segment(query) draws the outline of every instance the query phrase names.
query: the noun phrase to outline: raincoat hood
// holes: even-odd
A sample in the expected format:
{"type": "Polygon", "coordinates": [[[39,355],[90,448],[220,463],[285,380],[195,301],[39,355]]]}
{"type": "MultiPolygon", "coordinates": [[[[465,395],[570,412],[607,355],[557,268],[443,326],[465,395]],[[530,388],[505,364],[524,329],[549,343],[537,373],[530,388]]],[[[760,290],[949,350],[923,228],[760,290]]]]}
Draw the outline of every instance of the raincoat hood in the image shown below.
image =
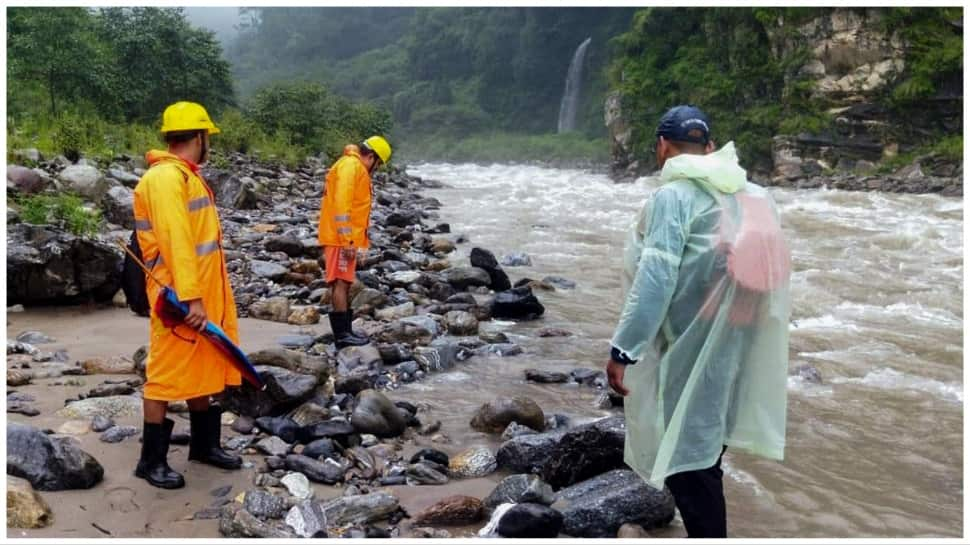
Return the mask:
{"type": "Polygon", "coordinates": [[[707,155],[698,155],[684,154],[668,159],[665,163],[661,173],[661,182],[666,183],[682,179],[686,179],[702,183],[723,193],[732,194],[744,189],[747,181],[746,171],[739,166],[734,142],[730,142],[718,150],[707,155]]]}
{"type": "Polygon", "coordinates": [[[164,150],[151,150],[146,153],[145,159],[149,166],[152,166],[157,163],[164,161],[175,161],[183,163],[194,173],[198,174],[200,166],[181,157],[164,150]]]}

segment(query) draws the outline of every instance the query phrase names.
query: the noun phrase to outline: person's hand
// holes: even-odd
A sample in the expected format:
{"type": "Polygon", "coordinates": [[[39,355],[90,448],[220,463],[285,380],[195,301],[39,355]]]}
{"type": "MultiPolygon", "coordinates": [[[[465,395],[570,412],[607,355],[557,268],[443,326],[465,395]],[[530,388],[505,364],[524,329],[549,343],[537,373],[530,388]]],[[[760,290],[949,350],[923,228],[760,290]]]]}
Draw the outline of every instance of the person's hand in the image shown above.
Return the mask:
{"type": "Polygon", "coordinates": [[[623,382],[625,371],[625,366],[611,359],[608,361],[606,371],[609,384],[616,392],[623,396],[627,396],[630,392],[624,386],[623,382]]]}
{"type": "Polygon", "coordinates": [[[201,299],[195,299],[188,302],[189,312],[184,321],[190,327],[198,331],[202,331],[207,323],[207,315],[201,299]]]}
{"type": "Polygon", "coordinates": [[[357,254],[357,248],[350,246],[352,247],[342,247],[340,250],[340,255],[341,259],[349,262],[355,259],[357,254]]]}

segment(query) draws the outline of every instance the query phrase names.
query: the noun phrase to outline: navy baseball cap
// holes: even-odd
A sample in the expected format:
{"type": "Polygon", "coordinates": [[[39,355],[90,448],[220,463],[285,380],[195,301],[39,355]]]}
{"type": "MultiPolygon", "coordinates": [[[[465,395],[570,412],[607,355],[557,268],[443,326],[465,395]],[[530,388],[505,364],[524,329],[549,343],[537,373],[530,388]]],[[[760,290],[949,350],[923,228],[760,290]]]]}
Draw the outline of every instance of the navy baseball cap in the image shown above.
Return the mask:
{"type": "Polygon", "coordinates": [[[661,119],[656,130],[656,138],[663,137],[669,140],[702,144],[708,144],[710,137],[710,122],[705,113],[693,105],[679,105],[668,110],[661,119]]]}

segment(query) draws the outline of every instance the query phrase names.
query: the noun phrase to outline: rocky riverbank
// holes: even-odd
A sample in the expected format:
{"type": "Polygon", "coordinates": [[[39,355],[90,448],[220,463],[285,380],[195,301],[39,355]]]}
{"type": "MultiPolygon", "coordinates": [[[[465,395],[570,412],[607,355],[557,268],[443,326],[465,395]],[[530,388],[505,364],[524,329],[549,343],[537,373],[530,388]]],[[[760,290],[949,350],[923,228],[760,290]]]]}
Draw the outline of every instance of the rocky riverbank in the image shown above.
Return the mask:
{"type": "MultiPolygon", "coordinates": [[[[488,249],[473,248],[467,261],[455,259],[457,245],[471,243],[435,216],[439,203],[418,193],[436,184],[398,171],[376,175],[371,249],[363,260],[351,295],[357,329],[370,335],[373,344],[336,351],[320,320],[329,310],[329,291],[322,281],[315,229],[326,166],[312,160],[296,171],[255,163],[238,154],[227,159],[230,168],[203,171],[216,194],[224,229],[224,248],[239,311],[246,321],[267,320],[288,331],[250,356],[268,387],[262,392],[245,385],[222,396],[224,447],[244,456],[246,468],[232,474],[232,483],[212,490],[204,505],[192,490],[165,492],[165,498],[190,497],[194,512],[177,514],[179,521],[209,530],[185,529],[185,535],[244,537],[441,537],[477,534],[510,537],[615,536],[625,523],[644,529],[668,524],[675,514],[670,494],[650,488],[622,465],[623,419],[618,415],[586,424],[545,411],[530,399],[497,397],[469,416],[468,427],[494,437],[500,448],[452,444],[441,424],[416,404],[393,400],[393,389],[455,367],[523,353],[521,347],[494,329],[480,327],[492,320],[533,320],[546,310],[533,291],[569,290],[574,284],[564,278],[512,279],[488,249]],[[410,508],[415,488],[437,499],[410,508]]],[[[63,331],[8,331],[8,410],[8,473],[24,480],[10,480],[8,498],[18,498],[11,527],[38,528],[75,515],[58,491],[112,487],[104,494],[118,496],[116,471],[129,472],[137,455],[145,349],[119,354],[108,345],[97,357],[72,358],[71,348],[45,350],[63,331]]],[[[123,302],[117,286],[121,254],[111,243],[130,234],[131,190],[145,166],[137,158],[120,158],[106,170],[85,162],[71,166],[59,157],[31,169],[8,168],[8,189],[14,194],[71,191],[105,212],[106,224],[93,238],[67,234],[62,226],[22,224],[18,210],[8,202],[8,300],[22,307],[73,302],[123,302]]],[[[568,374],[523,368],[523,378],[538,383],[571,383],[578,387],[605,389],[603,371],[580,368],[568,374]]],[[[122,535],[175,537],[156,519],[155,530],[121,530],[122,535]]],[[[597,404],[607,412],[620,402],[604,392],[597,404]]],[[[528,255],[502,256],[508,267],[527,262],[528,255]]],[[[178,425],[172,443],[185,444],[187,425],[178,425]]],[[[92,521],[90,535],[119,535],[92,521]]],[[[569,335],[568,331],[548,328],[537,334],[550,337],[569,335]]],[[[204,467],[186,478],[211,482],[204,467]]],[[[128,476],[122,489],[147,488],[128,476]]],[[[173,412],[184,416],[185,404],[174,404],[173,412]]]]}

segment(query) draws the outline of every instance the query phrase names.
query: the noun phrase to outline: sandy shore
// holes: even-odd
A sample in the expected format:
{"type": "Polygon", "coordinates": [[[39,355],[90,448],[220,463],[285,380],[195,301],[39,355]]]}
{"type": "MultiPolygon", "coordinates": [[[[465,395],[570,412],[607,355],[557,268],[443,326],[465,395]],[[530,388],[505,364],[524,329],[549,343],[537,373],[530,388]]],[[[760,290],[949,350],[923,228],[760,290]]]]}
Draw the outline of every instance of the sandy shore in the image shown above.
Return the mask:
{"type": "MultiPolygon", "coordinates": [[[[105,469],[104,480],[92,489],[41,493],[52,509],[54,517],[52,526],[37,530],[8,529],[8,537],[51,537],[74,538],[121,537],[219,538],[218,520],[190,520],[192,515],[213,503],[212,490],[228,485],[233,487],[228,497],[233,497],[251,488],[256,468],[227,471],[187,461],[187,446],[173,445],[169,455],[169,464],[186,477],[186,488],[172,491],[157,489],[132,475],[141,448],[137,436],[112,444],[101,442],[97,433],[89,432],[77,437],[85,450],[94,456],[105,469]]],[[[43,351],[66,349],[72,360],[130,355],[147,341],[147,321],[120,309],[46,308],[8,315],[7,336],[11,338],[26,330],[39,330],[56,339],[56,343],[39,345],[43,351]]],[[[117,375],[90,375],[57,379],[41,379],[15,390],[35,396],[36,400],[32,405],[42,412],[37,417],[8,414],[9,420],[57,430],[65,420],[54,415],[66,399],[89,390],[104,380],[123,378],[117,375]],[[66,379],[80,379],[84,386],[49,385],[66,379]]],[[[412,515],[448,495],[463,494],[483,498],[503,476],[494,474],[486,478],[454,481],[442,486],[390,487],[385,488],[400,498],[402,507],[412,515]]],[[[275,338],[302,329],[321,334],[330,330],[326,320],[315,326],[303,327],[243,318],[240,325],[243,350],[252,351],[277,346],[275,338]]],[[[421,445],[407,444],[405,454],[424,446],[432,446],[452,455],[463,449],[461,445],[436,445],[421,437],[421,445]]],[[[317,499],[339,496],[343,488],[314,484],[317,499]]],[[[176,429],[189,430],[188,414],[175,414],[176,429]]],[[[141,415],[116,419],[117,424],[141,426],[141,415]]],[[[454,536],[470,535],[477,527],[449,529],[454,536]]],[[[262,455],[246,455],[245,459],[258,467],[262,465],[262,455]]],[[[223,427],[223,438],[235,435],[228,427],[223,427]]]]}

